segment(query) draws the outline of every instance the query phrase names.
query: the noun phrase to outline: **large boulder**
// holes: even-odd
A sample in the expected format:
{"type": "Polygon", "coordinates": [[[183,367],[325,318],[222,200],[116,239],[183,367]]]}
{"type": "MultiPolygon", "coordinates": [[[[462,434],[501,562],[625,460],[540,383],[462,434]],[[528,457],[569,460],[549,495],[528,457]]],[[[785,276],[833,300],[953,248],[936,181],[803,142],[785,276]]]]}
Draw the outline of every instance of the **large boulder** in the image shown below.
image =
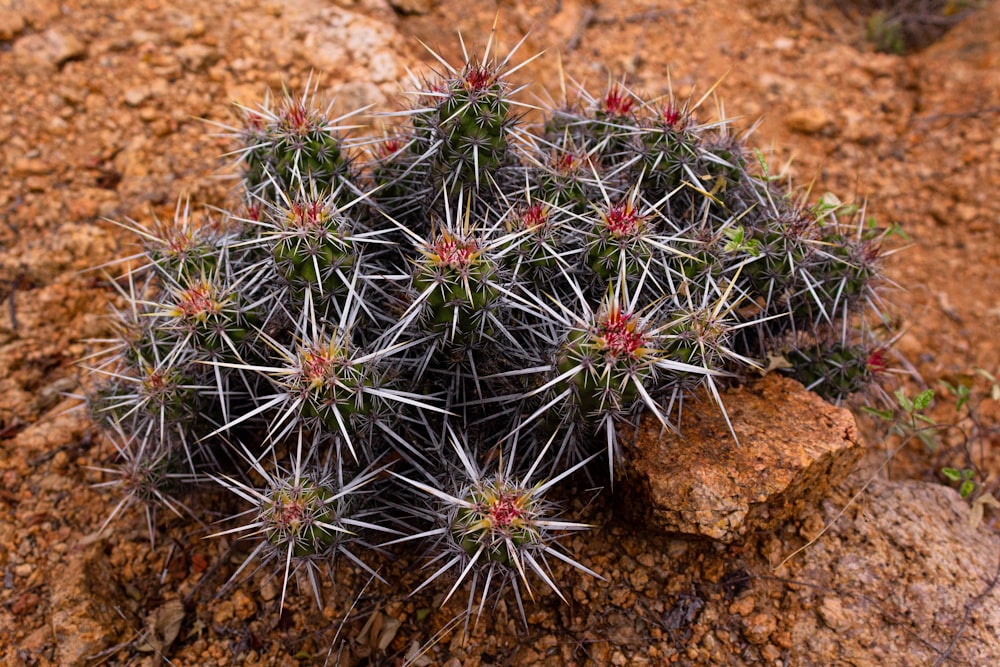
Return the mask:
{"type": "MultiPolygon", "coordinates": [[[[969,505],[954,489],[926,482],[874,480],[854,503],[845,509],[862,479],[856,483],[822,505],[817,518],[830,529],[775,573],[793,581],[809,583],[804,586],[789,585],[794,600],[786,601],[783,622],[790,630],[790,664],[911,665],[951,664],[960,665],[1000,665],[1000,588],[996,587],[1000,539],[990,527],[971,527],[969,505]]],[[[780,562],[792,554],[786,547],[772,556],[780,562]]]]}

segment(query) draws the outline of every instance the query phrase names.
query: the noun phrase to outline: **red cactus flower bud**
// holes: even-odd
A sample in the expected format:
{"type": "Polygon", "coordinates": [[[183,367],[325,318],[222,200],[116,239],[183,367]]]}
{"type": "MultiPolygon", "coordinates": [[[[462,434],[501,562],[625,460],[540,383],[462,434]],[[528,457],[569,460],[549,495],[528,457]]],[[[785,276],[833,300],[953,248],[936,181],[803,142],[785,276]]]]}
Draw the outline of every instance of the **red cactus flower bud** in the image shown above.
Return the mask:
{"type": "Polygon", "coordinates": [[[606,94],[602,102],[602,110],[610,116],[621,117],[628,115],[633,107],[634,101],[629,95],[618,86],[614,86],[606,94]]]}

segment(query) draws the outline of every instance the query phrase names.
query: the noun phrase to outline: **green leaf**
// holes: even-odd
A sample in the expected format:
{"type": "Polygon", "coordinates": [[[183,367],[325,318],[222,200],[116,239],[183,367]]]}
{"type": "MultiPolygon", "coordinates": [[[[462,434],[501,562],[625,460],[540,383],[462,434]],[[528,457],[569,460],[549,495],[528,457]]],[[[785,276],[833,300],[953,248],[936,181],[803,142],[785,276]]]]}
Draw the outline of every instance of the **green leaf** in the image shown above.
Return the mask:
{"type": "Polygon", "coordinates": [[[834,209],[842,205],[840,198],[835,194],[831,192],[825,192],[819,199],[819,206],[827,210],[834,209]]]}
{"type": "Polygon", "coordinates": [[[968,402],[971,396],[971,392],[969,386],[961,383],[953,385],[945,381],[941,381],[941,385],[945,386],[950,393],[957,398],[955,408],[958,413],[968,402]]]}
{"type": "Polygon", "coordinates": [[[918,411],[922,411],[928,407],[933,399],[934,395],[933,389],[927,389],[916,396],[913,402],[913,408],[918,411]]]}
{"type": "Polygon", "coordinates": [[[725,249],[729,250],[740,247],[743,244],[745,232],[742,226],[726,228],[723,232],[724,236],[730,240],[725,249]]]}
{"type": "Polygon", "coordinates": [[[958,469],[947,467],[941,469],[942,474],[950,480],[954,482],[959,482],[962,476],[961,473],[958,469]]]}
{"type": "Polygon", "coordinates": [[[759,256],[760,252],[759,248],[760,244],[756,239],[747,239],[745,231],[742,225],[725,229],[722,234],[729,240],[724,247],[725,252],[743,251],[747,252],[753,256],[759,256]]]}
{"type": "Polygon", "coordinates": [[[907,242],[911,241],[911,237],[904,231],[900,223],[896,222],[891,224],[888,228],[886,235],[887,237],[892,236],[897,236],[907,242]]]}
{"type": "Polygon", "coordinates": [[[930,452],[936,451],[938,447],[937,438],[937,433],[935,429],[925,430],[917,431],[916,434],[918,438],[930,452]]]}
{"type": "Polygon", "coordinates": [[[914,404],[905,394],[904,390],[901,388],[896,390],[895,395],[900,406],[906,413],[912,413],[914,408],[914,404]]]}
{"type": "Polygon", "coordinates": [[[959,489],[962,498],[968,498],[973,492],[975,488],[975,483],[971,480],[965,480],[961,485],[959,489]]]}
{"type": "Polygon", "coordinates": [[[885,421],[892,421],[895,413],[892,409],[878,410],[869,406],[862,406],[863,411],[869,414],[885,421]]]}
{"type": "Polygon", "coordinates": [[[765,180],[769,180],[769,170],[767,162],[761,150],[754,147],[754,154],[757,159],[762,171],[765,180]]]}

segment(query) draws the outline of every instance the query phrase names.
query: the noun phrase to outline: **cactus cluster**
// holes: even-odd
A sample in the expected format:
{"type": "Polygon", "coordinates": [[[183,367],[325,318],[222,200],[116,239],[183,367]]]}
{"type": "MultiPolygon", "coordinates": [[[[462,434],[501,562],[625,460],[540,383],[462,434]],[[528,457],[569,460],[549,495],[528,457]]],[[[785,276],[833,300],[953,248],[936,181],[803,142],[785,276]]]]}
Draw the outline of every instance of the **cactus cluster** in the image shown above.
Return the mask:
{"type": "Polygon", "coordinates": [[[585,92],[538,112],[522,102],[509,76],[517,69],[488,49],[416,82],[414,107],[382,116],[391,125],[382,138],[360,137],[316,104],[316,89],[239,109],[240,123],[229,130],[242,179],[231,210],[193,214],[185,202],[171,223],[129,224],[143,247],[119,288],[124,306],[116,315],[117,338],[88,362],[100,379],[90,402],[94,416],[118,434],[120,460],[109,483],[123,491],[122,505],[186,509],[176,498],[194,483],[219,483],[246,507],[224,531],[256,542],[239,575],[265,566],[288,583],[307,582],[318,597],[320,577],[339,555],[364,568],[371,553],[421,541],[431,553],[425,585],[452,576],[448,598],[469,581],[469,613],[507,588],[521,605],[539,581],[558,592],[551,559],[594,573],[558,548],[559,535],[588,527],[565,519],[547,493],[580,469],[610,478],[630,447],[616,433],[648,410],[673,429],[684,398],[753,376],[775,356],[786,358],[793,374],[834,400],[863,388],[884,365],[866,322],[878,317],[879,237],[860,211],[827,200],[808,206],[721,120],[699,119],[700,104],[640,98],[618,82],[596,98],[585,92]]]}

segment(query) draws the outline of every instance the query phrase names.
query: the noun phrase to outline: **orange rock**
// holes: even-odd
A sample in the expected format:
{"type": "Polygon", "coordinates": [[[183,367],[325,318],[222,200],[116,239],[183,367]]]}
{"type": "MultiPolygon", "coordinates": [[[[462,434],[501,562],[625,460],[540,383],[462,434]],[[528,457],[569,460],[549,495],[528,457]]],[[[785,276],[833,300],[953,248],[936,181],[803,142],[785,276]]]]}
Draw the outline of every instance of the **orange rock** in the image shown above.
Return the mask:
{"type": "Polygon", "coordinates": [[[100,544],[95,544],[81,552],[74,553],[51,581],[50,603],[52,632],[58,651],[57,663],[65,665],[83,665],[88,656],[96,654],[115,643],[121,635],[125,625],[121,611],[127,607],[115,573],[100,544]]]}
{"type": "Polygon", "coordinates": [[[709,398],[685,407],[679,436],[669,431],[662,434],[660,425],[651,414],[644,418],[633,450],[626,457],[623,485],[627,488],[628,509],[664,531],[701,535],[729,543],[752,531],[768,529],[823,497],[852,471],[863,449],[853,416],[845,409],[832,406],[791,379],[772,373],[757,382],[722,393],[723,401],[740,443],[736,443],[719,408],[709,398]]]}

